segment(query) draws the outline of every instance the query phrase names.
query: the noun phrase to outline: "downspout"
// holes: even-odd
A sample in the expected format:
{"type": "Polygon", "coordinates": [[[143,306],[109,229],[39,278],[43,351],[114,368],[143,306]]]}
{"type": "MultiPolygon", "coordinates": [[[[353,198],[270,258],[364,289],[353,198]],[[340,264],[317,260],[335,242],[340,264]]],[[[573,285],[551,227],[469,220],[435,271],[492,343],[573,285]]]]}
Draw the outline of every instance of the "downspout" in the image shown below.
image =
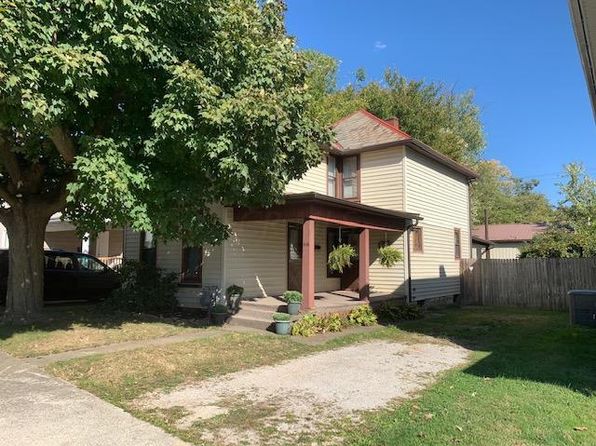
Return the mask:
{"type": "Polygon", "coordinates": [[[410,249],[411,244],[410,242],[411,228],[418,225],[418,220],[414,220],[410,220],[410,223],[406,227],[406,243],[407,259],[408,281],[408,303],[411,303],[413,301],[412,296],[412,286],[411,265],[411,247],[410,249]]]}

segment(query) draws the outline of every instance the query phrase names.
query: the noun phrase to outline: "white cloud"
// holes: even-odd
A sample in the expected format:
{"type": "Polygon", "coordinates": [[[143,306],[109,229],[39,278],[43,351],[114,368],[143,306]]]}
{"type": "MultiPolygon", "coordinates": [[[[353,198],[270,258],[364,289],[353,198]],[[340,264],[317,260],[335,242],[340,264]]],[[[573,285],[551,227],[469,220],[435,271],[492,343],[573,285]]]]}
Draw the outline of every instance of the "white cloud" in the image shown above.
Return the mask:
{"type": "Polygon", "coordinates": [[[385,50],[383,49],[387,48],[387,44],[381,41],[376,41],[374,45],[374,48],[377,50],[385,50]]]}

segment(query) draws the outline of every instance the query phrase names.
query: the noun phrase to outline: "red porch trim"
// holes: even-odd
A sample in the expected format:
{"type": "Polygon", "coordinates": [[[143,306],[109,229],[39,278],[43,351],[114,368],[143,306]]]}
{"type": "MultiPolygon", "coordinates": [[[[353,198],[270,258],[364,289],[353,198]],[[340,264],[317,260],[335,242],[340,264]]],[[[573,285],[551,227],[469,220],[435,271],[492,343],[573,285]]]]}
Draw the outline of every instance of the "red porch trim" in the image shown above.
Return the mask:
{"type": "Polygon", "coordinates": [[[368,300],[370,295],[369,265],[370,263],[370,236],[368,228],[363,228],[359,235],[359,276],[358,280],[359,286],[359,292],[360,300],[368,300]]]}
{"type": "Polygon", "coordinates": [[[302,308],[307,310],[315,308],[315,220],[307,220],[303,223],[302,244],[302,291],[303,297],[302,308]]]}
{"type": "Polygon", "coordinates": [[[402,230],[388,227],[369,225],[368,224],[356,223],[350,221],[330,218],[327,218],[314,215],[311,215],[307,218],[314,220],[323,222],[336,224],[340,226],[359,228],[364,228],[373,230],[377,230],[389,232],[402,232],[402,230]]]}

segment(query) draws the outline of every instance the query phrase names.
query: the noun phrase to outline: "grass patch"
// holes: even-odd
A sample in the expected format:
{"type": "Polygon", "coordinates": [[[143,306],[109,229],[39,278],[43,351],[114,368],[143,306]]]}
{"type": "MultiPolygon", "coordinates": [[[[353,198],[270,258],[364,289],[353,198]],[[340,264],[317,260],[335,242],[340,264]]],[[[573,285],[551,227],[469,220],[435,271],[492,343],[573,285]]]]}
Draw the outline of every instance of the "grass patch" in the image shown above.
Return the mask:
{"type": "MultiPolygon", "coordinates": [[[[74,360],[50,365],[51,372],[189,441],[199,444],[211,441],[201,435],[222,428],[242,433],[253,420],[260,437],[276,440],[274,426],[263,425],[258,420],[270,415],[269,407],[232,407],[228,414],[182,429],[175,422],[184,415],[182,409],[165,412],[141,410],[131,402],[146,392],[172,388],[182,383],[197,381],[248,368],[273,364],[307,354],[375,339],[384,339],[405,342],[428,342],[431,335],[435,342],[454,342],[474,351],[468,365],[448,373],[414,400],[398,403],[379,411],[362,414],[362,423],[345,420],[311,435],[295,438],[294,444],[335,443],[341,438],[347,445],[503,445],[520,446],[573,444],[586,446],[596,444],[596,330],[568,327],[566,314],[524,310],[480,308],[476,309],[448,309],[431,312],[425,319],[400,323],[398,327],[381,327],[377,330],[343,335],[319,345],[298,342],[290,337],[231,333],[219,337],[74,360]]],[[[340,376],[350,370],[337,370],[340,376]]],[[[218,445],[219,439],[214,437],[211,442],[218,445]]]]}
{"type": "Polygon", "coordinates": [[[596,445],[596,355],[594,349],[596,330],[568,327],[567,314],[535,311],[483,308],[447,311],[440,317],[400,324],[403,330],[445,338],[476,351],[469,367],[449,373],[435,385],[427,390],[416,400],[372,414],[365,415],[364,422],[356,428],[344,425],[343,434],[348,445],[442,445],[451,444],[474,445],[596,445]]]}
{"type": "Polygon", "coordinates": [[[46,319],[42,322],[24,326],[0,325],[0,349],[17,357],[32,357],[127,341],[147,339],[168,336],[199,329],[198,326],[186,325],[169,321],[161,321],[157,318],[149,317],[135,317],[123,314],[102,314],[96,306],[83,306],[59,307],[50,308],[45,310],[46,319]]]}

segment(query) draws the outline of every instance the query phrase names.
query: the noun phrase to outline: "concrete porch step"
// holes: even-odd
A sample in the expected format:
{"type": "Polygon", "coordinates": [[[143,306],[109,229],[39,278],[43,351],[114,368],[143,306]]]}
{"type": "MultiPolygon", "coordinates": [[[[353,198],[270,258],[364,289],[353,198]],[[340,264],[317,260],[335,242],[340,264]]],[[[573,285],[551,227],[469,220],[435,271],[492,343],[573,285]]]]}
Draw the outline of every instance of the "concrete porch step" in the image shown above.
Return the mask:
{"type": "Polygon", "coordinates": [[[266,330],[272,326],[273,322],[272,317],[264,318],[244,315],[239,312],[228,319],[227,324],[233,326],[239,326],[257,329],[262,330],[266,330]]]}

